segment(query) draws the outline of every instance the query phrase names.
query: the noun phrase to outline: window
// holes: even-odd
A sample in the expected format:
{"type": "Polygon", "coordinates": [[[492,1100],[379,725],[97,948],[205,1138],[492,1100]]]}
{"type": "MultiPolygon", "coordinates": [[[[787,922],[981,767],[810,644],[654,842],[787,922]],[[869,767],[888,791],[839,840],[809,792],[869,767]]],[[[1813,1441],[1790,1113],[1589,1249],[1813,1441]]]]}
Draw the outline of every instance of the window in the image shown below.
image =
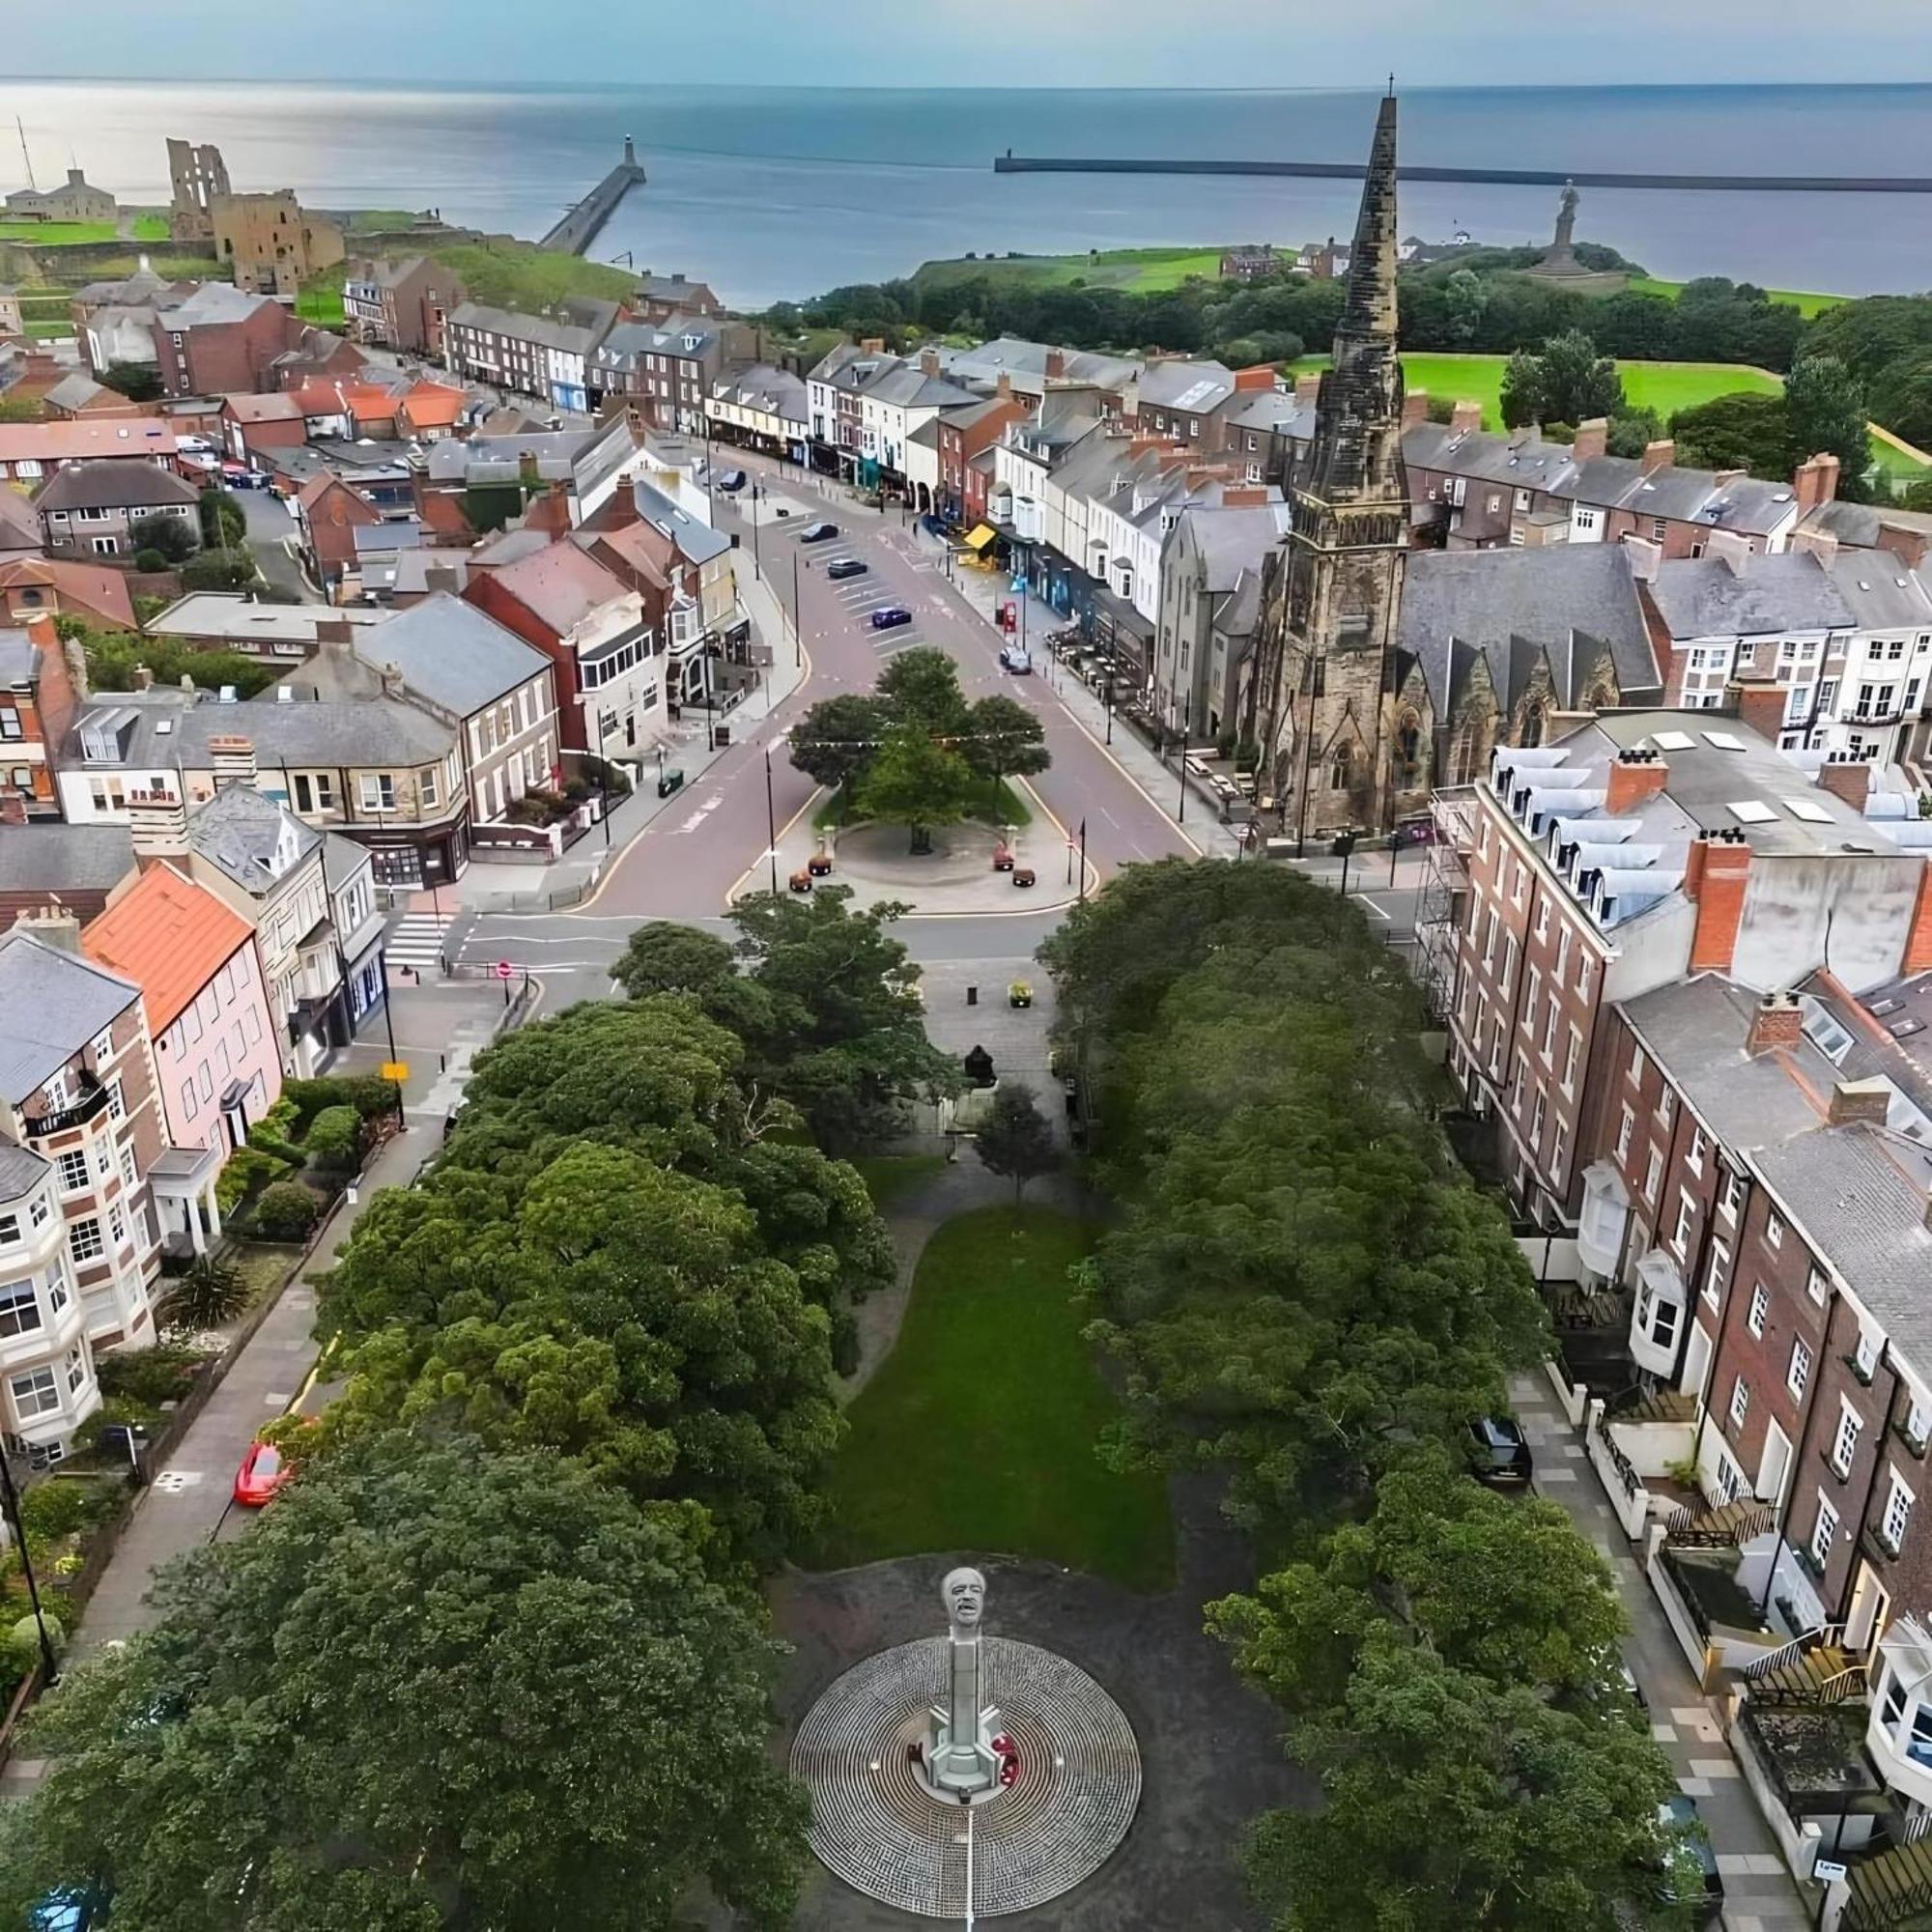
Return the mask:
{"type": "Polygon", "coordinates": [[[1634,1045],[1627,1077],[1633,1084],[1640,1084],[1643,1076],[1645,1062],[1641,1046],[1634,1045]]]}
{"type": "Polygon", "coordinates": [[[83,1150],[69,1150],[59,1154],[57,1163],[62,1193],[69,1194],[84,1191],[89,1187],[91,1178],[87,1152],[83,1150]]]}
{"type": "Polygon", "coordinates": [[[48,1303],[51,1312],[58,1314],[68,1305],[70,1298],[67,1277],[57,1260],[55,1266],[49,1269],[46,1279],[48,1303]]]}
{"type": "Polygon", "coordinates": [[[1916,1447],[1922,1450],[1932,1430],[1932,1414],[1918,1396],[1913,1396],[1904,1427],[1907,1437],[1916,1447]]]}
{"type": "Polygon", "coordinates": [[[1722,1287],[1730,1264],[1730,1252],[1727,1244],[1719,1238],[1712,1237],[1703,1292],[1704,1299],[1714,1308],[1719,1307],[1722,1287]]]}
{"type": "Polygon", "coordinates": [[[1781,1220],[1776,1212],[1768,1212],[1765,1220],[1764,1235],[1767,1244],[1775,1249],[1781,1246],[1784,1232],[1781,1220]]]}
{"type": "Polygon", "coordinates": [[[23,1424],[44,1414],[59,1412],[61,1405],[54,1371],[50,1368],[42,1368],[11,1378],[10,1390],[16,1418],[23,1424]]]}
{"type": "Polygon", "coordinates": [[[70,1236],[73,1257],[76,1262],[85,1262],[99,1258],[104,1251],[104,1242],[99,1217],[90,1217],[75,1220],[71,1226],[70,1236]]]}
{"type": "Polygon", "coordinates": [[[1723,1175],[1720,1186],[1719,1205],[1720,1213],[1727,1219],[1733,1222],[1737,1220],[1742,1199],[1743,1183],[1741,1175],[1734,1171],[1726,1170],[1723,1175]]]}
{"type": "Polygon", "coordinates": [[[1880,1526],[1881,1540],[1894,1555],[1902,1548],[1914,1501],[1913,1493],[1894,1470],[1889,1472],[1890,1485],[1880,1526]]]}
{"type": "Polygon", "coordinates": [[[12,1283],[0,1288],[0,1338],[11,1337],[38,1330],[42,1325],[42,1314],[32,1281],[12,1283]]]}
{"type": "Polygon", "coordinates": [[[418,778],[418,803],[424,809],[437,809],[440,804],[437,770],[432,767],[421,771],[418,778]]]}
{"type": "Polygon", "coordinates": [[[126,1118],[124,1083],[121,1076],[117,1075],[108,1084],[107,1111],[110,1120],[118,1122],[126,1118]]]}
{"type": "Polygon", "coordinates": [[[1661,1124],[1667,1129],[1671,1125],[1674,1116],[1675,1100],[1674,1092],[1667,1084],[1660,1092],[1656,1109],[1657,1118],[1661,1124]]]}
{"type": "Polygon", "coordinates": [[[1821,1269],[1814,1264],[1807,1270],[1806,1291],[1809,1297],[1817,1304],[1821,1306],[1826,1302],[1828,1285],[1827,1278],[1821,1269]]]}
{"type": "Polygon", "coordinates": [[[78,1392],[86,1379],[86,1368],[84,1350],[81,1345],[77,1344],[68,1350],[65,1367],[67,1387],[71,1395],[78,1392]]]}
{"type": "Polygon", "coordinates": [[[1541,1057],[1547,1065],[1550,1063],[1558,1015],[1558,1005],[1553,992],[1544,1008],[1544,1020],[1542,1037],[1539,1049],[1541,1057]]]}
{"type": "Polygon", "coordinates": [[[1670,1244],[1679,1257],[1683,1257],[1695,1212],[1694,1202],[1688,1192],[1680,1187],[1680,1195],[1676,1218],[1670,1244]]]}
{"type": "Polygon", "coordinates": [[[1561,985],[1567,978],[1568,965],[1573,944],[1573,933],[1566,923],[1559,931],[1557,953],[1553,971],[1556,983],[1561,985]]]}
{"type": "Polygon", "coordinates": [[[360,806],[363,811],[393,810],[395,802],[393,777],[388,774],[365,774],[359,778],[360,806]]]}
{"type": "Polygon", "coordinates": [[[1686,1162],[1692,1172],[1701,1175],[1707,1143],[1701,1126],[1693,1126],[1691,1138],[1686,1152],[1686,1162]]]}
{"type": "Polygon", "coordinates": [[[1675,1349],[1680,1312],[1679,1306],[1674,1302],[1656,1296],[1647,1287],[1640,1296],[1636,1311],[1637,1321],[1653,1346],[1664,1351],[1675,1349]]]}
{"type": "Polygon", "coordinates": [[[1749,1388],[1746,1379],[1741,1374],[1735,1379],[1729,1409],[1730,1422],[1734,1429],[1743,1429],[1749,1404],[1749,1388]]]}
{"type": "Polygon", "coordinates": [[[1621,1161],[1627,1154],[1634,1127],[1634,1117],[1632,1109],[1627,1104],[1622,1108],[1615,1147],[1616,1158],[1621,1161]]]}
{"type": "Polygon", "coordinates": [[[117,1248],[125,1244],[127,1236],[126,1219],[120,1204],[116,1202],[109,1205],[107,1217],[111,1237],[117,1248]]]}
{"type": "Polygon", "coordinates": [[[1649,1151],[1646,1176],[1642,1190],[1646,1200],[1655,1203],[1662,1175],[1663,1161],[1662,1153],[1653,1147],[1649,1151]]]}
{"type": "Polygon", "coordinates": [[[120,1168],[124,1184],[131,1191],[137,1184],[137,1170],[133,1149],[123,1149],[120,1159],[120,1168]]]}
{"type": "Polygon", "coordinates": [[[1770,1298],[1769,1291],[1762,1282],[1754,1285],[1747,1316],[1747,1329],[1754,1338],[1763,1336],[1770,1298]]]}
{"type": "Polygon", "coordinates": [[[1573,1025],[1570,1029],[1561,1082],[1564,1092],[1569,1094],[1575,1091],[1575,1081],[1581,1051],[1582,1039],[1580,1029],[1573,1025]]]}
{"type": "Polygon", "coordinates": [[[1593,987],[1595,963],[1590,954],[1584,953],[1579,961],[1577,979],[1577,988],[1580,996],[1587,1002],[1591,998],[1593,987]]]}
{"type": "Polygon", "coordinates": [[[1862,1421],[1857,1411],[1841,1398],[1841,1414],[1831,1456],[1832,1465],[1840,1477],[1849,1476],[1862,1421]]]}
{"type": "Polygon", "coordinates": [[[1787,1373],[1787,1387],[1795,1398],[1803,1398],[1812,1364],[1812,1354],[1809,1346],[1801,1338],[1794,1338],[1787,1373]]]}
{"type": "Polygon", "coordinates": [[[1818,1509],[1812,1536],[1808,1546],[1808,1552],[1816,1569],[1822,1572],[1826,1566],[1839,1523],[1838,1512],[1821,1492],[1818,1498],[1818,1509]]]}
{"type": "Polygon", "coordinates": [[[1854,1351],[1853,1366],[1861,1380],[1869,1384],[1875,1373],[1880,1343],[1871,1334],[1861,1329],[1854,1351]]]}

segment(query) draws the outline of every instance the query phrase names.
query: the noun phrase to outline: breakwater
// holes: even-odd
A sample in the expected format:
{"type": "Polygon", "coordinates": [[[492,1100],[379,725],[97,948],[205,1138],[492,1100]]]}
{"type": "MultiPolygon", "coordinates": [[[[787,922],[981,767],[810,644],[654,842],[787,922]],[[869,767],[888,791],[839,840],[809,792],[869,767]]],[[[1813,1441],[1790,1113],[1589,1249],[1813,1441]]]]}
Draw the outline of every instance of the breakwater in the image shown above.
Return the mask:
{"type": "Polygon", "coordinates": [[[627,136],[624,143],[624,159],[584,196],[543,237],[539,244],[543,248],[582,255],[630,188],[646,181],[645,170],[637,162],[633,138],[627,136]]]}
{"type": "MultiPolygon", "coordinates": [[[[1771,192],[1863,192],[1932,194],[1932,177],[1759,176],[1520,169],[1405,164],[1398,171],[1403,182],[1607,188],[1771,192]]],[[[1360,163],[1308,161],[1017,156],[1009,152],[994,158],[996,174],[1057,173],[1229,176],[1360,180],[1366,171],[1360,163]]]]}

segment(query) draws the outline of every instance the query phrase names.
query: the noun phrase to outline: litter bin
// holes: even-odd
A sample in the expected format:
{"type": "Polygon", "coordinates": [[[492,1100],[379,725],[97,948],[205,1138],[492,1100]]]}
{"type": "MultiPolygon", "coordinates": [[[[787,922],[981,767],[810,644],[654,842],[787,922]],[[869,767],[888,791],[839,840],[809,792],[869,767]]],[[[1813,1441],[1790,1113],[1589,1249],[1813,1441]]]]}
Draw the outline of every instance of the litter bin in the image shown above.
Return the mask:
{"type": "Polygon", "coordinates": [[[682,787],[685,781],[685,775],[680,768],[668,768],[662,773],[657,783],[657,793],[660,799],[668,797],[682,787]]]}
{"type": "Polygon", "coordinates": [[[731,741],[729,725],[724,724],[715,724],[712,728],[711,741],[712,749],[717,750],[727,748],[731,741]]]}

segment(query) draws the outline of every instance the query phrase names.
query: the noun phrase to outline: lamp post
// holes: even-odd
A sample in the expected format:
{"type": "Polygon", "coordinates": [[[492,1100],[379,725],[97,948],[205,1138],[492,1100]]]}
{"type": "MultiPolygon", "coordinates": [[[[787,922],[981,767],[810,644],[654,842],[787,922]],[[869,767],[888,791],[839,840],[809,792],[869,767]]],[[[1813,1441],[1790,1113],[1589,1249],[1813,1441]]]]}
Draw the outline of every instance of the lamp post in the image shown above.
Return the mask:
{"type": "Polygon", "coordinates": [[[1187,789],[1186,765],[1188,735],[1188,697],[1183,694],[1181,711],[1181,721],[1177,762],[1179,777],[1178,823],[1184,823],[1187,789]]]}
{"type": "Polygon", "coordinates": [[[770,889],[775,896],[779,892],[778,860],[776,841],[776,829],[771,753],[774,746],[782,747],[786,740],[782,734],[764,748],[764,766],[768,827],[768,855],[770,866],[770,889]]]}
{"type": "Polygon", "coordinates": [[[754,576],[758,582],[762,581],[760,544],[760,520],[758,512],[760,485],[754,476],[752,482],[752,526],[754,566],[754,576]]]}
{"type": "Polygon", "coordinates": [[[791,610],[795,665],[799,662],[802,645],[802,610],[800,602],[799,554],[795,547],[792,553],[792,581],[793,598],[791,610]]]}

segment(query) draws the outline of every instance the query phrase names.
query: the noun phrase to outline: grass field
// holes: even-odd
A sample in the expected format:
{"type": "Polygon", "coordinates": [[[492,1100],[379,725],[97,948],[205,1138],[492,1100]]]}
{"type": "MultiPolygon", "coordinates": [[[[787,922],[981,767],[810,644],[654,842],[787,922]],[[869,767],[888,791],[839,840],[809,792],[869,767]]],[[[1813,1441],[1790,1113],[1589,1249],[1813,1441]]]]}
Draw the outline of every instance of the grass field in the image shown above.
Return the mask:
{"type": "Polygon", "coordinates": [[[352,232],[407,228],[416,220],[416,214],[410,210],[366,209],[352,212],[347,224],[352,232]]]}
{"type": "MultiPolygon", "coordinates": [[[[1808,320],[1827,309],[1853,298],[1829,293],[1776,290],[1767,290],[1766,294],[1772,301],[1794,306],[1808,320]]],[[[1686,286],[1685,282],[1647,277],[1632,277],[1628,286],[1632,292],[1662,296],[1674,300],[1686,286]]]]}
{"type": "Polygon", "coordinates": [[[1099,1463],[1094,1445],[1117,1408],[1094,1363],[1065,1273],[1088,1250],[1091,1230],[1046,1208],[992,1208],[961,1215],[938,1229],[921,1258],[897,1346],[847,1411],[850,1427],[828,1486],[832,1514],[814,1558],[820,1567],[839,1567],[897,1556],[959,1549],[1042,1558],[1146,1591],[1162,1588],[1173,1580],[1173,1533],[1163,1486],[1157,1478],[1117,1476],[1099,1463]]]}
{"type": "Polygon", "coordinates": [[[338,268],[312,279],[301,288],[296,299],[296,313],[301,320],[328,329],[340,330],[346,321],[343,298],[343,270],[338,268]]]}
{"type": "Polygon", "coordinates": [[[1081,254],[927,261],[915,271],[914,279],[942,286],[982,277],[998,282],[1058,287],[1079,280],[1090,286],[1127,289],[1144,294],[1172,290],[1193,276],[1215,278],[1222,250],[1196,246],[1106,250],[1081,254]]]}
{"type": "Polygon", "coordinates": [[[637,277],[627,271],[559,252],[539,250],[534,245],[511,249],[487,247],[477,243],[451,243],[423,249],[459,274],[471,301],[528,312],[540,311],[567,296],[580,295],[620,299],[632,292],[637,277]]]}
{"type": "MultiPolygon", "coordinates": [[[[46,247],[106,242],[119,239],[117,224],[106,222],[58,222],[0,221],[0,241],[19,242],[46,247]]],[[[131,224],[133,242],[165,242],[169,237],[166,219],[147,214],[137,216],[131,224]]]]}
{"type": "Polygon", "coordinates": [[[865,1180],[875,1207],[883,1212],[906,1195],[942,1171],[945,1164],[943,1157],[936,1154],[885,1154],[855,1157],[851,1162],[865,1180]]]}

